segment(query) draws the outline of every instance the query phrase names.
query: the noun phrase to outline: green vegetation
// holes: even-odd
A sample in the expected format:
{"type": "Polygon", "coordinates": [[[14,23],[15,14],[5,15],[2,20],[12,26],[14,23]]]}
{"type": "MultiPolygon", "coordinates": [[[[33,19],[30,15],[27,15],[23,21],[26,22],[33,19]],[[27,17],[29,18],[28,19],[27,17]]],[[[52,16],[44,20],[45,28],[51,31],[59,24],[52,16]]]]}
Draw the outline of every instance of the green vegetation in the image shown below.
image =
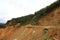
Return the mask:
{"type": "Polygon", "coordinates": [[[49,6],[47,6],[47,7],[40,10],[34,13],[36,14],[34,14],[35,16],[33,20],[37,21],[46,15],[50,12],[59,7],[60,5],[60,1],[56,1],[58,2],[55,2],[49,6]]]}
{"type": "Polygon", "coordinates": [[[32,14],[22,17],[18,18],[14,18],[10,21],[12,21],[12,25],[16,25],[17,23],[21,23],[19,24],[24,25],[29,22],[34,15],[32,14]]]}
{"type": "Polygon", "coordinates": [[[57,1],[55,2],[49,6],[47,6],[47,7],[40,10],[36,12],[34,13],[36,14],[33,14],[21,17],[17,18],[13,18],[13,19],[7,22],[7,23],[12,22],[12,25],[17,25],[15,24],[20,23],[22,25],[26,25],[24,24],[31,23],[33,25],[37,23],[38,20],[45,16],[49,14],[49,12],[53,11],[54,10],[60,6],[60,1],[57,1]]]}
{"type": "Polygon", "coordinates": [[[48,29],[46,27],[44,30],[44,40],[54,40],[48,36],[48,29]]]}
{"type": "Polygon", "coordinates": [[[60,0],[56,0],[59,1],[60,1],[60,0]]]}

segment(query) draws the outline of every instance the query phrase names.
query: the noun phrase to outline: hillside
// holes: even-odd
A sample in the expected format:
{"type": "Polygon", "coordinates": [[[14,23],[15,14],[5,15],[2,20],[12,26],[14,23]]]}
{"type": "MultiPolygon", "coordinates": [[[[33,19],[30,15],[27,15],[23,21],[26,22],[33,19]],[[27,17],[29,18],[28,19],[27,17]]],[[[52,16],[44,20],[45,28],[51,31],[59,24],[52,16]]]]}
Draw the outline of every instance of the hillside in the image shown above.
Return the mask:
{"type": "Polygon", "coordinates": [[[46,7],[38,11],[33,14],[32,14],[25,16],[16,18],[12,18],[10,21],[9,19],[5,25],[5,28],[1,28],[0,31],[0,40],[60,40],[60,0],[57,1],[46,7]]]}
{"type": "Polygon", "coordinates": [[[20,25],[26,25],[28,23],[32,24],[36,24],[40,19],[47,15],[52,11],[53,11],[57,8],[60,7],[60,1],[57,1],[53,3],[45,8],[42,9],[36,12],[34,13],[36,14],[32,14],[25,16],[16,18],[12,18],[12,20],[7,21],[7,23],[6,24],[11,26],[12,25],[17,25],[15,24],[20,23],[20,25]]]}

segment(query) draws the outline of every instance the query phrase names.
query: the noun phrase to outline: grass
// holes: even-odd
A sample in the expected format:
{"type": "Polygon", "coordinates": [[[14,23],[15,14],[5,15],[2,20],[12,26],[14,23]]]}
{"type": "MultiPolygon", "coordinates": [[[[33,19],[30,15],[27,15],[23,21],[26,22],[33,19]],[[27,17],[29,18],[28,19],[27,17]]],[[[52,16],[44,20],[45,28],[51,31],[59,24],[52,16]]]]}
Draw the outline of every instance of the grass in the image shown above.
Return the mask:
{"type": "Polygon", "coordinates": [[[54,40],[48,36],[48,29],[44,29],[44,40],[54,40]]]}

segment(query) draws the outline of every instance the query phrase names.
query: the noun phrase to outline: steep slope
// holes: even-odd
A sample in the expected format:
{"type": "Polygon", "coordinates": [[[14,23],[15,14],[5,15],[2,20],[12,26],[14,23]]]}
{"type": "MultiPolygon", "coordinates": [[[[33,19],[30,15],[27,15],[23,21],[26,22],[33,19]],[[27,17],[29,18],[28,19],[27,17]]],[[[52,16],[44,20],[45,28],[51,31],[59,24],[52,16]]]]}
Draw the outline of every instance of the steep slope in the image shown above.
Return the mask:
{"type": "Polygon", "coordinates": [[[59,7],[57,8],[52,12],[51,12],[46,16],[42,18],[41,17],[41,21],[40,19],[37,25],[39,24],[41,26],[60,26],[60,7],[59,7]]]}
{"type": "Polygon", "coordinates": [[[60,1],[57,1],[55,2],[49,6],[40,10],[36,12],[35,13],[35,14],[28,15],[23,17],[15,18],[14,18],[11,20],[10,20],[5,24],[6,28],[4,28],[0,29],[0,40],[60,40],[60,1]]]}
{"type": "Polygon", "coordinates": [[[20,23],[20,25],[25,25],[29,23],[31,24],[35,24],[36,26],[37,21],[38,21],[42,18],[49,14],[49,13],[53,11],[59,7],[60,7],[60,1],[57,1],[55,2],[49,6],[47,6],[47,7],[40,10],[36,12],[34,13],[36,14],[33,14],[21,17],[17,18],[13,18],[12,20],[7,21],[6,25],[11,25],[9,26],[13,25],[17,25],[15,24],[20,23]]]}

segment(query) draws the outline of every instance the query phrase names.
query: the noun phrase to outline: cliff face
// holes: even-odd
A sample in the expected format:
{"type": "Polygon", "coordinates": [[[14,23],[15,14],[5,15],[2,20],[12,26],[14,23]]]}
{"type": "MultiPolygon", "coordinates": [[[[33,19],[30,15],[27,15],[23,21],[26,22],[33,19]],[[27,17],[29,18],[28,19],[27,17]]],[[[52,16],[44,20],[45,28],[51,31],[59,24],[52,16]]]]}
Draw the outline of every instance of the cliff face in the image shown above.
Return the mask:
{"type": "Polygon", "coordinates": [[[36,12],[35,13],[35,14],[28,15],[23,17],[15,18],[14,18],[11,20],[10,20],[5,24],[6,28],[1,28],[0,31],[0,40],[60,40],[60,1],[58,1],[54,3],[47,7],[40,10],[36,12]],[[54,33],[53,34],[53,32],[54,32],[54,33]]]}

